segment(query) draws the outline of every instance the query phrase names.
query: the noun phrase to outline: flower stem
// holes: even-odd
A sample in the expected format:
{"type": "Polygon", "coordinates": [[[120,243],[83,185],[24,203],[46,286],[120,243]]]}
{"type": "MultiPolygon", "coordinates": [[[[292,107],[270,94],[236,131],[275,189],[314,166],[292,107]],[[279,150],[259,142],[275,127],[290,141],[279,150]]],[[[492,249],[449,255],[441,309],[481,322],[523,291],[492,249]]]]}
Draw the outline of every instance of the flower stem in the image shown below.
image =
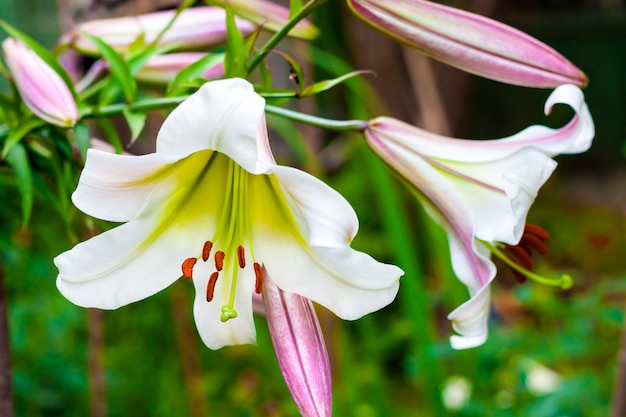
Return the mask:
{"type": "Polygon", "coordinates": [[[94,107],[86,110],[82,115],[82,117],[105,117],[122,114],[122,113],[126,108],[133,112],[146,112],[154,110],[160,110],[174,107],[178,105],[190,96],[184,95],[186,96],[169,97],[143,100],[135,102],[129,105],[124,103],[113,104],[101,107],[94,107]]]}
{"type": "Polygon", "coordinates": [[[254,69],[260,64],[267,55],[269,51],[275,47],[283,38],[287,36],[289,32],[295,25],[309,14],[317,7],[322,4],[325,0],[311,0],[305,4],[300,11],[293,16],[288,23],[272,36],[263,46],[259,52],[252,60],[248,68],[248,74],[251,74],[254,69]]]}
{"type": "Polygon", "coordinates": [[[266,112],[272,114],[317,127],[335,131],[351,131],[362,132],[367,128],[368,122],[361,120],[354,120],[340,121],[313,116],[305,114],[295,111],[271,105],[266,105],[266,112]]]}

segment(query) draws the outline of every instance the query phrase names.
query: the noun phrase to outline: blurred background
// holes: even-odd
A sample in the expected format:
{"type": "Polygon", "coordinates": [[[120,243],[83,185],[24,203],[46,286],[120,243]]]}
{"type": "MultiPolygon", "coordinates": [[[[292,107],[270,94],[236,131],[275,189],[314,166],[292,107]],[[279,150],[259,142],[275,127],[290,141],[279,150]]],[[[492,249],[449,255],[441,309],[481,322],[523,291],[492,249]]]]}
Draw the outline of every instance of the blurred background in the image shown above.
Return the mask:
{"type": "MultiPolygon", "coordinates": [[[[454,352],[447,343],[451,328],[445,316],[467,298],[466,288],[451,275],[445,238],[384,165],[374,159],[357,136],[328,133],[270,118],[272,145],[282,161],[315,173],[343,194],[357,210],[361,229],[353,246],[382,260],[397,263],[406,271],[396,303],[356,322],[342,322],[321,308],[319,312],[333,366],[334,416],[523,416],[590,417],[611,415],[626,398],[626,393],[615,388],[626,365],[626,334],[623,329],[626,298],[626,163],[626,2],[620,0],[460,0],[445,3],[489,16],[525,31],[556,49],[587,73],[591,81],[585,95],[596,124],[596,140],[587,154],[558,157],[559,168],[540,193],[528,219],[551,232],[548,255],[536,260],[538,272],[550,276],[569,272],[576,282],[571,290],[561,291],[534,283],[521,284],[501,265],[495,282],[489,340],[483,347],[454,352]],[[304,152],[283,132],[296,132],[307,143],[304,152]]],[[[181,281],[158,295],[116,311],[89,311],[70,304],[56,291],[53,257],[72,246],[61,222],[39,197],[29,230],[21,230],[19,196],[4,166],[0,168],[0,268],[8,299],[14,397],[16,416],[298,416],[282,379],[263,318],[257,320],[258,346],[238,346],[211,352],[198,338],[191,315],[192,287],[181,281]]],[[[434,132],[465,138],[486,139],[510,135],[531,124],[563,125],[571,116],[569,109],[559,108],[547,118],[541,111],[550,91],[510,86],[472,76],[432,61],[383,37],[353,17],[342,1],[327,2],[311,17],[325,35],[309,47],[294,41],[280,46],[310,63],[304,67],[309,81],[324,79],[354,69],[370,69],[376,72],[297,105],[300,110],[340,119],[388,114],[434,132]]],[[[0,17],[49,47],[75,22],[96,18],[143,13],[176,5],[167,0],[2,0],[0,17]]],[[[136,150],[149,150],[163,114],[155,114],[136,150]]],[[[280,83],[281,67],[274,72],[280,83]]]]}

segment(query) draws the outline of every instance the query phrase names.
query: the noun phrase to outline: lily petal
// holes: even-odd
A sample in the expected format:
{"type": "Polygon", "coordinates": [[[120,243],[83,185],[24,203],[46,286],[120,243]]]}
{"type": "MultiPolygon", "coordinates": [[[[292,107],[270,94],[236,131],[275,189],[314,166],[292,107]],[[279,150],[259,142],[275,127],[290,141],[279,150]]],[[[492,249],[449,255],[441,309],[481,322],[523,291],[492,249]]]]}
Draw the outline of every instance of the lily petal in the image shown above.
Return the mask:
{"type": "MultiPolygon", "coordinates": [[[[397,294],[399,278],[404,272],[395,266],[381,263],[363,253],[348,247],[356,228],[352,210],[346,209],[346,201],[333,190],[320,181],[306,173],[287,167],[275,167],[274,171],[285,190],[286,206],[263,207],[275,213],[285,213],[276,222],[270,223],[265,219],[251,222],[256,226],[253,232],[256,239],[254,246],[258,258],[262,259],[269,275],[281,289],[301,295],[324,306],[343,319],[353,320],[388,305],[397,294]],[[297,217],[292,221],[301,226],[302,235],[296,235],[285,229],[285,218],[289,217],[289,210],[297,217]]],[[[253,201],[260,201],[260,197],[253,197],[253,201]]],[[[272,204],[268,200],[264,205],[272,204]]]]}
{"type": "Polygon", "coordinates": [[[210,265],[199,262],[194,270],[194,276],[195,298],[193,306],[193,312],[196,326],[203,342],[211,349],[218,349],[224,346],[242,344],[253,344],[256,340],[256,332],[253,319],[253,307],[251,294],[254,294],[254,276],[250,269],[239,271],[237,287],[234,303],[237,307],[237,318],[223,323],[220,319],[222,307],[228,304],[231,290],[230,283],[224,276],[217,279],[214,298],[211,302],[207,302],[206,296],[207,286],[211,273],[210,265]]]}
{"type": "Polygon", "coordinates": [[[273,160],[269,160],[266,149],[270,145],[260,144],[259,132],[263,117],[265,101],[255,93],[251,84],[241,79],[216,80],[210,83],[210,89],[202,88],[176,108],[165,121],[157,137],[157,153],[164,161],[173,162],[181,159],[195,152],[208,149],[218,151],[227,155],[249,172],[255,174],[266,173],[268,165],[273,165],[273,160]]]}
{"type": "Polygon", "coordinates": [[[139,156],[118,155],[92,149],[88,149],[86,163],[81,175],[77,189],[72,196],[73,203],[83,212],[97,218],[109,221],[122,222],[132,220],[144,206],[149,196],[161,183],[157,174],[165,168],[163,161],[155,154],[139,156]],[[149,180],[145,178],[152,178],[155,180],[149,180]]]}
{"type": "Polygon", "coordinates": [[[75,304],[85,307],[96,307],[106,309],[114,309],[142,299],[152,295],[168,286],[181,276],[180,262],[201,247],[207,235],[212,232],[210,222],[198,214],[198,210],[203,209],[203,213],[215,213],[216,208],[206,208],[210,201],[202,201],[201,195],[190,195],[195,199],[184,205],[177,204],[178,209],[170,214],[170,218],[163,218],[164,214],[161,208],[164,201],[186,200],[190,196],[188,190],[179,188],[177,184],[169,183],[154,191],[139,217],[77,245],[71,250],[62,254],[55,258],[55,264],[60,272],[57,282],[57,286],[63,295],[75,304]],[[174,224],[176,227],[162,228],[166,223],[174,224]]]}

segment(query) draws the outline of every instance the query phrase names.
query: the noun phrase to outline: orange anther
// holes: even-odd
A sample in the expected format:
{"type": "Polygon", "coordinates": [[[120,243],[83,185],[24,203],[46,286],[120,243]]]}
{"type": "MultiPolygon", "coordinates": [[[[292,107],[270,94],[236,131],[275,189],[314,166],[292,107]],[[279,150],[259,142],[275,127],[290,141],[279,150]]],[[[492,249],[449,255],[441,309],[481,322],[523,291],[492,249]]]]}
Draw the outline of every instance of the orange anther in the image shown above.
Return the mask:
{"type": "Polygon", "coordinates": [[[219,251],[215,253],[215,268],[218,270],[216,271],[221,271],[223,268],[225,254],[223,251],[219,251]]]}
{"type": "Polygon", "coordinates": [[[205,263],[208,259],[209,259],[211,250],[212,249],[213,243],[210,241],[206,241],[203,247],[202,252],[202,258],[205,263]]]}
{"type": "Polygon", "coordinates": [[[182,266],[182,271],[183,277],[187,279],[191,279],[192,278],[193,268],[197,261],[197,258],[188,258],[183,261],[182,266]]]}

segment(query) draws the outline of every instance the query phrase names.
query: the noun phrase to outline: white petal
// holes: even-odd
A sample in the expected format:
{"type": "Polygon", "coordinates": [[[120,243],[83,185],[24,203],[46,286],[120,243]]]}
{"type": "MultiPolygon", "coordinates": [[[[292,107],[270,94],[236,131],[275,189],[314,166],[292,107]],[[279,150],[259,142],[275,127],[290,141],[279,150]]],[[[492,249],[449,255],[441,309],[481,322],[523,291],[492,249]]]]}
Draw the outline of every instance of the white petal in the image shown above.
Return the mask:
{"type": "Polygon", "coordinates": [[[273,171],[291,198],[295,209],[299,211],[309,231],[308,236],[309,244],[316,246],[344,247],[351,242],[358,230],[358,219],[350,204],[337,192],[318,179],[302,171],[290,167],[276,166],[273,171]]]}
{"type": "Polygon", "coordinates": [[[460,335],[454,335],[450,337],[450,343],[454,349],[465,349],[475,347],[481,345],[486,341],[488,333],[488,319],[490,307],[490,287],[487,285],[480,290],[469,300],[449,314],[448,319],[452,321],[452,325],[454,329],[460,335]]]}
{"type": "Polygon", "coordinates": [[[382,137],[393,135],[393,140],[414,152],[438,159],[450,161],[475,162],[484,162],[504,158],[524,148],[530,147],[535,148],[547,155],[552,156],[562,153],[578,153],[586,151],[590,147],[594,134],[594,125],[582,92],[578,87],[571,85],[562,85],[557,88],[547,100],[545,109],[546,113],[550,112],[554,104],[558,103],[565,104],[573,108],[576,113],[570,122],[561,128],[553,129],[544,126],[536,125],[531,126],[512,136],[500,139],[488,140],[468,140],[452,138],[435,134],[388,117],[380,117],[369,122],[373,133],[382,137]]]}
{"type": "Polygon", "coordinates": [[[165,169],[166,165],[154,154],[142,156],[134,156],[118,155],[91,149],[87,153],[86,163],[81,175],[78,186],[72,197],[73,203],[83,212],[99,219],[118,222],[128,221],[135,217],[143,207],[148,197],[161,182],[156,174],[160,171],[165,169]]]}
{"type": "Polygon", "coordinates": [[[209,154],[205,152],[191,157],[177,164],[177,171],[181,177],[164,183],[153,191],[146,205],[137,218],[75,246],[73,249],[58,256],[55,261],[60,273],[56,284],[64,296],[77,305],[113,309],[147,297],[159,291],[181,276],[181,265],[185,258],[199,256],[204,242],[212,237],[219,200],[207,198],[207,190],[220,193],[219,182],[213,184],[208,174],[202,179],[206,181],[200,185],[198,175],[184,175],[204,168],[209,154]]]}
{"type": "Polygon", "coordinates": [[[227,155],[249,172],[257,174],[267,172],[268,166],[265,138],[260,133],[264,115],[264,99],[255,93],[251,84],[242,79],[225,79],[207,83],[175,109],[165,121],[157,137],[157,153],[164,161],[173,162],[179,160],[199,150],[215,150],[227,155]]]}
{"type": "Polygon", "coordinates": [[[399,278],[403,273],[399,268],[377,262],[368,255],[351,249],[347,238],[355,227],[353,211],[345,207],[345,201],[322,182],[312,179],[308,175],[278,166],[277,171],[286,181],[288,188],[281,184],[277,175],[252,177],[249,184],[250,198],[256,209],[251,210],[252,240],[251,245],[255,253],[256,261],[265,265],[267,271],[279,288],[308,298],[326,307],[344,319],[354,319],[383,307],[392,301],[397,291],[399,278]],[[302,180],[303,189],[295,191],[298,180],[302,180]],[[337,207],[335,213],[325,206],[327,196],[330,208],[337,207]],[[305,191],[310,194],[310,198],[304,196],[305,191]],[[312,245],[313,240],[320,244],[312,245]],[[294,192],[293,196],[287,190],[294,192]]]}
{"type": "Polygon", "coordinates": [[[238,316],[223,323],[220,319],[222,306],[228,304],[232,281],[226,270],[220,272],[215,289],[213,301],[207,302],[206,296],[207,284],[213,269],[210,262],[204,263],[200,260],[196,265],[193,281],[196,292],[193,308],[193,313],[198,331],[205,345],[212,349],[218,349],[224,346],[240,344],[255,343],[256,335],[253,318],[251,293],[252,295],[254,287],[254,276],[250,268],[238,271],[237,285],[236,289],[234,307],[238,316]]]}
{"type": "Polygon", "coordinates": [[[295,239],[285,235],[278,235],[269,230],[255,232],[258,242],[255,247],[258,258],[262,260],[268,272],[278,287],[285,291],[292,292],[315,301],[332,311],[342,319],[353,320],[384,307],[392,302],[398,290],[399,278],[403,273],[398,267],[378,262],[366,254],[354,250],[350,248],[316,247],[307,248],[295,239]]]}
{"type": "Polygon", "coordinates": [[[547,180],[557,165],[552,159],[535,149],[527,148],[498,160],[473,164],[460,164],[451,162],[447,165],[464,177],[446,173],[441,175],[454,186],[458,194],[473,214],[475,236],[484,241],[517,244],[522,235],[528,211],[540,188],[547,180]],[[486,184],[494,188],[485,187],[481,184],[486,184]]]}

